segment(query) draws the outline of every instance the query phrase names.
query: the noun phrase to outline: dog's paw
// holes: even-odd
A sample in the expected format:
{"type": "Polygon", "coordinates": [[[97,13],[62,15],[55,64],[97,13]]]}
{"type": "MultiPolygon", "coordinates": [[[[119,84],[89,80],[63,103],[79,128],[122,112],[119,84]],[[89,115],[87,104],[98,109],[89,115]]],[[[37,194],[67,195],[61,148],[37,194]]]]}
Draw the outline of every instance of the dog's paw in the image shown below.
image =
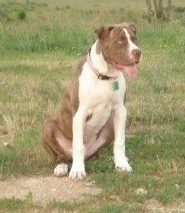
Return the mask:
{"type": "Polygon", "coordinates": [[[58,177],[60,177],[65,176],[68,172],[68,165],[66,164],[59,164],[55,167],[54,171],[54,175],[58,177]]]}
{"type": "Polygon", "coordinates": [[[120,172],[131,172],[133,170],[131,166],[129,165],[125,166],[116,166],[116,170],[120,172]]]}
{"type": "Polygon", "coordinates": [[[72,167],[69,174],[69,178],[73,180],[76,180],[74,179],[78,180],[82,180],[86,178],[86,175],[85,168],[83,165],[80,169],[80,166],[79,168],[75,168],[75,166],[72,166],[72,167]]]}
{"type": "Polygon", "coordinates": [[[116,170],[120,171],[121,172],[131,172],[132,171],[132,167],[131,167],[126,159],[120,162],[116,162],[115,165],[116,170]]]}
{"type": "Polygon", "coordinates": [[[82,180],[86,178],[86,173],[83,171],[71,171],[69,175],[69,178],[73,180],[76,180],[74,179],[78,180],[82,180]]]}

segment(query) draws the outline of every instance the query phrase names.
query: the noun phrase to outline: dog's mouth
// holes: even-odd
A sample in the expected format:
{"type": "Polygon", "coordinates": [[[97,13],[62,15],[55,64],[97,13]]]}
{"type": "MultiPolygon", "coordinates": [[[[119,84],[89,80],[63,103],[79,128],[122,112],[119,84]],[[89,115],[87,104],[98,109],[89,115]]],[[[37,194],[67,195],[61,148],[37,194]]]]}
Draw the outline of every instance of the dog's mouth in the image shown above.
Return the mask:
{"type": "Polygon", "coordinates": [[[129,77],[134,78],[137,76],[137,71],[138,73],[136,65],[137,64],[140,62],[136,62],[132,64],[124,65],[121,64],[115,61],[114,61],[111,63],[114,68],[118,70],[120,70],[127,74],[129,77]]]}

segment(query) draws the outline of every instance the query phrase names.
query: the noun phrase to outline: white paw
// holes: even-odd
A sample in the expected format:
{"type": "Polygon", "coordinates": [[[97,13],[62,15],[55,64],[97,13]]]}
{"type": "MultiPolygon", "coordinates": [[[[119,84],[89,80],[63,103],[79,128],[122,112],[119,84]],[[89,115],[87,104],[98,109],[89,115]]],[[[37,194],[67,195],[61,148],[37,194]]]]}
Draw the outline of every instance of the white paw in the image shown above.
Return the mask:
{"type": "Polygon", "coordinates": [[[55,167],[54,171],[54,175],[58,177],[60,177],[65,176],[68,172],[68,165],[66,164],[59,164],[55,167]]]}
{"type": "Polygon", "coordinates": [[[72,166],[72,167],[69,174],[69,178],[73,180],[76,180],[74,179],[78,180],[82,180],[86,178],[86,176],[85,167],[83,166],[78,168],[74,166],[72,166]]]}
{"type": "Polygon", "coordinates": [[[116,170],[120,171],[121,172],[125,172],[123,171],[127,172],[131,172],[132,170],[132,168],[129,164],[127,160],[128,159],[124,159],[124,160],[117,162],[115,162],[115,166],[116,170]]]}

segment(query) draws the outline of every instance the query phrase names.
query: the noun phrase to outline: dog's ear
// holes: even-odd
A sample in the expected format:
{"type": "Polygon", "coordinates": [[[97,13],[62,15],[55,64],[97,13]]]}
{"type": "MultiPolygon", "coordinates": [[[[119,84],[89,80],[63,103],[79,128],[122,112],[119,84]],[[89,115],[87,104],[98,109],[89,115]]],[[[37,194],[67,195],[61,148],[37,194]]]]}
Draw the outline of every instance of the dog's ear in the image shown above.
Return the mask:
{"type": "Polygon", "coordinates": [[[113,30],[114,26],[103,26],[98,28],[95,30],[95,34],[96,33],[99,40],[102,40],[108,38],[110,32],[113,30]]]}
{"type": "Polygon", "coordinates": [[[133,31],[136,36],[137,30],[136,32],[136,27],[132,22],[129,26],[129,27],[132,31],[132,33],[133,31]]]}

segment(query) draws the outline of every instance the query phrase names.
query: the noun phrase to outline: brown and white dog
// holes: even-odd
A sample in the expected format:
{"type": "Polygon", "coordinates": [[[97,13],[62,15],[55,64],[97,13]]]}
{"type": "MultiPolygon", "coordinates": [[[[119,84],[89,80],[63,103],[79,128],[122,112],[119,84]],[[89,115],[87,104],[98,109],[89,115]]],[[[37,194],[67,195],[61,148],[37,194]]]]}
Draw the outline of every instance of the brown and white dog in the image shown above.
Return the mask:
{"type": "Polygon", "coordinates": [[[63,98],[57,118],[55,120],[49,119],[44,121],[42,136],[42,140],[46,148],[52,152],[56,157],[57,161],[57,165],[54,171],[54,175],[59,176],[65,176],[68,172],[68,162],[72,161],[72,167],[69,173],[70,179],[84,179],[86,176],[84,160],[93,155],[106,144],[110,142],[114,139],[114,160],[116,169],[120,171],[132,171],[125,154],[125,123],[127,115],[127,111],[124,105],[124,97],[126,89],[125,79],[123,73],[134,78],[137,74],[137,70],[135,64],[139,63],[141,59],[141,52],[136,43],[136,29],[133,24],[123,23],[114,25],[99,27],[95,32],[98,38],[89,51],[87,55],[81,62],[78,67],[73,79],[66,89],[63,98]]]}

